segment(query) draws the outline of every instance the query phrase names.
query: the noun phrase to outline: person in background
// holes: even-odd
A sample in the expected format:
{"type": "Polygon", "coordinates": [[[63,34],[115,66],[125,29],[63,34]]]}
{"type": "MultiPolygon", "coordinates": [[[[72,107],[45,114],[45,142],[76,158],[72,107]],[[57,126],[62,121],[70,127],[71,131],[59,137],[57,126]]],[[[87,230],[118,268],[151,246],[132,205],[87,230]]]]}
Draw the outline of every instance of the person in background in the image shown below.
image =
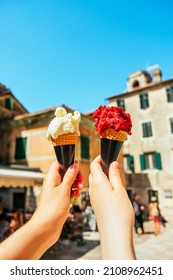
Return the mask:
{"type": "Polygon", "coordinates": [[[151,201],[149,205],[149,220],[153,221],[154,223],[154,233],[155,235],[159,235],[160,233],[160,227],[161,221],[160,216],[161,212],[160,214],[160,209],[158,203],[157,198],[153,196],[152,198],[151,196],[151,201]]]}
{"type": "Polygon", "coordinates": [[[136,194],[134,194],[132,204],[133,202],[133,206],[135,215],[135,224],[134,222],[135,232],[139,235],[144,234],[143,217],[143,213],[145,209],[144,205],[141,202],[140,197],[136,194]]]}
{"type": "Polygon", "coordinates": [[[5,239],[7,231],[9,230],[9,223],[5,214],[1,214],[0,217],[0,242],[1,242],[5,239]]]}

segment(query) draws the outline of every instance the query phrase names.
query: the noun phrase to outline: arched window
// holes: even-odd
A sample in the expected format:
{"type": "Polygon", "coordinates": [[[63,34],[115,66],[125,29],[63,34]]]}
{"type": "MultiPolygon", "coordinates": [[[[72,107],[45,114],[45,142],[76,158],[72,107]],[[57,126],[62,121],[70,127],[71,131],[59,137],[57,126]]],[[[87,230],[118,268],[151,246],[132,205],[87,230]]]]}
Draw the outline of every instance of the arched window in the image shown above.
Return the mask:
{"type": "Polygon", "coordinates": [[[134,87],[132,88],[136,88],[139,87],[139,82],[140,81],[136,80],[134,81],[132,86],[134,87]]]}

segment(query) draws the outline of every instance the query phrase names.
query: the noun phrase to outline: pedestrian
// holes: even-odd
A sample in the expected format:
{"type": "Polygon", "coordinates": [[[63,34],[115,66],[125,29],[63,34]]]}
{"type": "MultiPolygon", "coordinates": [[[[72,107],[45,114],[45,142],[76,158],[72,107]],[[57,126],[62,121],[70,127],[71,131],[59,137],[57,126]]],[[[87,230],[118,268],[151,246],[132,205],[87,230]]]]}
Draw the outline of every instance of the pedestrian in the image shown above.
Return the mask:
{"type": "Polygon", "coordinates": [[[0,242],[1,242],[5,239],[6,235],[7,230],[8,232],[9,227],[9,223],[5,214],[3,212],[0,216],[0,242]]]}
{"type": "Polygon", "coordinates": [[[133,204],[135,216],[135,224],[134,222],[135,232],[139,235],[144,234],[143,217],[143,213],[145,209],[144,205],[141,201],[139,196],[136,194],[134,194],[133,199],[133,204]]]}
{"type": "Polygon", "coordinates": [[[157,198],[154,196],[152,196],[151,199],[151,201],[149,205],[149,220],[153,221],[154,223],[154,233],[155,235],[159,235],[160,233],[160,229],[161,219],[160,217],[161,213],[158,203],[157,198]]]}

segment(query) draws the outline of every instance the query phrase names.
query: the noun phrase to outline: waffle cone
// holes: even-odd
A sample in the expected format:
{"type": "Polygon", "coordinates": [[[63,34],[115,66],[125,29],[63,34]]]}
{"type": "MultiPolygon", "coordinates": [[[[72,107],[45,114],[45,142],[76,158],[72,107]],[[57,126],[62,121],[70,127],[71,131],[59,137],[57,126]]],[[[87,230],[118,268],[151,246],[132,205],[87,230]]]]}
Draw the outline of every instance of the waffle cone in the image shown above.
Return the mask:
{"type": "Polygon", "coordinates": [[[118,141],[123,142],[125,141],[127,136],[127,132],[122,130],[118,131],[113,130],[115,129],[109,128],[104,131],[103,132],[101,136],[101,138],[105,138],[107,139],[114,140],[118,141]]]}
{"type": "Polygon", "coordinates": [[[53,139],[53,138],[51,139],[52,141],[53,146],[59,146],[70,145],[77,144],[78,134],[72,133],[68,133],[70,134],[64,134],[57,137],[59,138],[53,139]]]}

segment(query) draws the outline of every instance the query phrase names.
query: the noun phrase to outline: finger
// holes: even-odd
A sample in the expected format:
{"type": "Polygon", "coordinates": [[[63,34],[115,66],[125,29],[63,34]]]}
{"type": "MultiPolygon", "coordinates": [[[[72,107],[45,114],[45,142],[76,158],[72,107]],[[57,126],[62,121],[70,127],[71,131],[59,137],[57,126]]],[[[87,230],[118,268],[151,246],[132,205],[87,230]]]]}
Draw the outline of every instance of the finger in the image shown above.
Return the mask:
{"type": "Polygon", "coordinates": [[[63,181],[62,183],[67,190],[70,190],[71,187],[75,181],[79,170],[79,164],[76,162],[70,166],[64,176],[63,181]]]}
{"type": "Polygon", "coordinates": [[[51,165],[47,174],[45,178],[43,186],[47,188],[53,188],[60,184],[62,180],[61,176],[60,175],[60,166],[58,162],[56,161],[54,161],[51,165]]]}
{"type": "Polygon", "coordinates": [[[100,155],[98,156],[92,161],[90,167],[92,176],[94,174],[99,174],[96,172],[100,171],[98,172],[102,173],[101,162],[102,162],[101,159],[100,155]]]}
{"type": "Polygon", "coordinates": [[[107,182],[108,180],[107,176],[105,174],[102,169],[101,165],[102,161],[100,156],[97,156],[92,162],[90,166],[91,173],[92,179],[92,183],[93,181],[97,182],[100,181],[103,183],[101,184],[102,186],[104,182],[107,182]]]}
{"type": "Polygon", "coordinates": [[[109,170],[109,178],[112,185],[114,189],[116,188],[123,187],[122,181],[120,175],[120,166],[118,162],[115,161],[111,163],[109,170]]]}

